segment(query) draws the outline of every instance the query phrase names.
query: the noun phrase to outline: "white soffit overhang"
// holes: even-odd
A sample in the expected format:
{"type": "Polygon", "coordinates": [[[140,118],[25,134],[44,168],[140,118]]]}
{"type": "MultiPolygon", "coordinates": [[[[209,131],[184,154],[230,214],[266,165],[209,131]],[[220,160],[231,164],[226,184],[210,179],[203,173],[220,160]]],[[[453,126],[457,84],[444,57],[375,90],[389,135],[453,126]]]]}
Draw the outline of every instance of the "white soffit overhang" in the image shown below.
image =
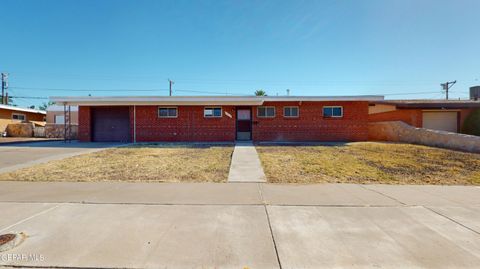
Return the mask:
{"type": "Polygon", "coordinates": [[[26,112],[40,114],[46,115],[46,111],[33,109],[26,108],[22,108],[8,105],[4,105],[0,104],[0,109],[4,109],[9,110],[20,112],[26,112]]]}
{"type": "Polygon", "coordinates": [[[138,105],[187,105],[194,106],[217,105],[252,106],[261,105],[265,102],[269,102],[278,101],[282,102],[295,101],[379,101],[384,99],[383,96],[370,95],[366,96],[332,96],[328,97],[312,96],[244,96],[246,97],[238,96],[167,96],[144,96],[140,97],[124,96],[96,97],[98,96],[76,97],[50,97],[50,100],[54,102],[58,105],[99,106],[115,106],[138,105]]]}

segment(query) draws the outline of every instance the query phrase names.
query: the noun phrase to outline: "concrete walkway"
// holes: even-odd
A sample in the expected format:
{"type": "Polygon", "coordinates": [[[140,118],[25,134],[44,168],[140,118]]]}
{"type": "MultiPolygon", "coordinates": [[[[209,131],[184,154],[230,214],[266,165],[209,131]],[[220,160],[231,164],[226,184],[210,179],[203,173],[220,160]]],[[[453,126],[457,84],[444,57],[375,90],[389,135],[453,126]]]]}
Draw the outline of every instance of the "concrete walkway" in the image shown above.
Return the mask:
{"type": "Polygon", "coordinates": [[[71,268],[299,268],[477,268],[480,263],[480,188],[472,186],[404,186],[337,184],[302,185],[254,184],[210,184],[194,183],[184,184],[130,183],[0,182],[0,234],[11,232],[27,234],[26,240],[13,249],[0,253],[0,267],[71,268]],[[38,259],[29,258],[29,254],[37,255],[38,259]]]}
{"type": "Polygon", "coordinates": [[[266,182],[266,178],[259,158],[256,150],[254,146],[251,142],[236,142],[233,154],[228,178],[228,182],[266,182]]]}

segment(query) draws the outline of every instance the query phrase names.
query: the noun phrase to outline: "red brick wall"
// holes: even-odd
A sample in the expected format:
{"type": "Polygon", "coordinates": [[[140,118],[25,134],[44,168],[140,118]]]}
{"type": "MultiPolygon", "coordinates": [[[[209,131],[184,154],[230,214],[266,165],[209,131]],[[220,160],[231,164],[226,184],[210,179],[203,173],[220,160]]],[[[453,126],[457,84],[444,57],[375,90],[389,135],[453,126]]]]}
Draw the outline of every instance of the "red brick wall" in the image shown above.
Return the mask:
{"type": "Polygon", "coordinates": [[[417,127],[422,127],[422,109],[400,109],[398,110],[380,113],[372,114],[369,115],[369,122],[392,121],[402,121],[410,125],[417,127]]]}
{"type": "Polygon", "coordinates": [[[79,110],[78,125],[79,123],[78,130],[78,137],[79,141],[84,142],[90,142],[91,140],[91,111],[90,107],[86,106],[81,106],[80,105],[79,110]]]}
{"type": "MultiPolygon", "coordinates": [[[[178,106],[178,118],[158,118],[158,106],[136,106],[136,138],[137,142],[159,141],[202,141],[206,142],[221,141],[235,141],[235,114],[234,107],[230,106],[222,106],[222,112],[223,114],[221,118],[204,118],[204,106],[178,106]],[[233,117],[231,118],[225,115],[225,111],[233,117]]],[[[133,110],[131,110],[131,124],[133,133],[133,110]]]]}
{"type": "MultiPolygon", "coordinates": [[[[422,112],[423,114],[424,109],[398,109],[395,111],[385,112],[381,113],[371,114],[369,116],[369,122],[392,121],[402,121],[410,125],[417,127],[423,127],[423,117],[422,112]]],[[[458,130],[462,130],[461,129],[466,118],[474,109],[452,109],[452,111],[458,111],[459,113],[458,130]]]]}
{"type": "Polygon", "coordinates": [[[264,106],[275,106],[276,114],[275,118],[257,118],[257,108],[253,109],[253,118],[254,122],[253,127],[253,137],[254,141],[364,141],[368,139],[368,102],[358,101],[338,101],[334,102],[265,102],[264,106]],[[343,118],[323,118],[323,106],[343,106],[343,118]],[[283,117],[283,106],[299,106],[299,118],[287,118],[283,117]]]}

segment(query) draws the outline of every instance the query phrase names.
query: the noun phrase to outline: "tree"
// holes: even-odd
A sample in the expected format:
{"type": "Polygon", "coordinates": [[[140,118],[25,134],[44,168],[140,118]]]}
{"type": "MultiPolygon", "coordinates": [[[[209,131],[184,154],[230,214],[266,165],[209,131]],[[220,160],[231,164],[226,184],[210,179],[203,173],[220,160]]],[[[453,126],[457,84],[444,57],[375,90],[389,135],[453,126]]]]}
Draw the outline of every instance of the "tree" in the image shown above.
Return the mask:
{"type": "Polygon", "coordinates": [[[254,94],[256,95],[254,96],[267,96],[266,92],[264,90],[260,89],[258,90],[256,90],[254,94]]]}
{"type": "Polygon", "coordinates": [[[46,111],[48,107],[55,104],[54,102],[50,101],[47,103],[43,102],[43,104],[39,106],[39,110],[41,110],[46,111]]]}

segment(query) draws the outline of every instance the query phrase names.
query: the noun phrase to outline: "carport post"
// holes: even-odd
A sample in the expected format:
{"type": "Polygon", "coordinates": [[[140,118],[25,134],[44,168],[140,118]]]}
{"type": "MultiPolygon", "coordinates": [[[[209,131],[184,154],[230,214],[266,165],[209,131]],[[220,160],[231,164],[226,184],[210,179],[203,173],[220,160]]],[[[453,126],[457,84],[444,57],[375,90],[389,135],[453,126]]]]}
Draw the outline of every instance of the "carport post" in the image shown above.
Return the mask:
{"type": "Polygon", "coordinates": [[[63,103],[64,117],[64,143],[68,142],[67,141],[67,127],[66,123],[67,115],[66,103],[63,103]]]}
{"type": "Polygon", "coordinates": [[[134,129],[133,139],[134,141],[132,142],[136,143],[136,105],[134,105],[133,108],[133,117],[134,115],[133,124],[133,131],[134,129]]]}

